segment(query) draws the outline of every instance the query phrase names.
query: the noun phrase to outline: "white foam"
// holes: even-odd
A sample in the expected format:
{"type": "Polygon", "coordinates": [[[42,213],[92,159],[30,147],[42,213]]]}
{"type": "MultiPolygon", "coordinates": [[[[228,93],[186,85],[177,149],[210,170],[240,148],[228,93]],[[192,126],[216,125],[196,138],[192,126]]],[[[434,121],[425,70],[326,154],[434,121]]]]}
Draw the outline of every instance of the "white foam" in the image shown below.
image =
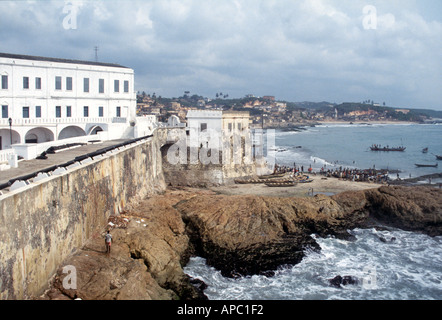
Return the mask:
{"type": "Polygon", "coordinates": [[[331,238],[320,238],[313,235],[321,247],[321,252],[306,251],[306,257],[298,264],[292,267],[281,268],[276,272],[274,277],[256,276],[234,279],[224,278],[219,271],[207,266],[203,258],[193,258],[184,271],[191,276],[203,280],[208,286],[205,292],[209,299],[223,299],[227,300],[242,299],[246,300],[277,299],[363,299],[439,299],[442,295],[442,237],[436,237],[432,238],[425,235],[398,230],[390,231],[378,231],[374,229],[355,229],[350,232],[358,239],[352,242],[331,238]],[[344,276],[348,275],[358,278],[361,282],[356,285],[349,285],[339,289],[330,286],[328,280],[338,275],[344,276]],[[363,281],[375,279],[374,285],[370,283],[363,281]],[[386,238],[387,242],[381,242],[380,237],[386,238]],[[394,236],[396,241],[390,241],[394,236]]]}

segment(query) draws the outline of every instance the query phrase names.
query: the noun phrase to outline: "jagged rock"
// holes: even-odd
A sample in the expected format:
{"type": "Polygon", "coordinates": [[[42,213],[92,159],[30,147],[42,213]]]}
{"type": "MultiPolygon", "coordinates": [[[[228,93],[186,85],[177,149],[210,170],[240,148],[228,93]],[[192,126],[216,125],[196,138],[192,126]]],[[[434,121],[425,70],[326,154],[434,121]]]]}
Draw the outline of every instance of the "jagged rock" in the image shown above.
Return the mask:
{"type": "Polygon", "coordinates": [[[315,249],[320,248],[310,234],[315,233],[322,236],[333,234],[342,237],[349,236],[346,230],[352,226],[359,217],[352,217],[347,213],[332,199],[323,195],[317,195],[313,199],[301,198],[280,198],[249,196],[238,196],[208,195],[195,197],[189,200],[180,203],[176,207],[182,214],[187,226],[187,231],[195,248],[196,252],[207,259],[207,263],[219,269],[223,275],[233,277],[240,275],[260,274],[275,270],[281,265],[299,263],[304,255],[304,250],[308,247],[315,249]]]}
{"type": "Polygon", "coordinates": [[[204,295],[194,286],[190,282],[188,276],[184,274],[182,268],[187,262],[190,254],[188,237],[185,233],[185,227],[180,215],[172,206],[181,199],[182,192],[174,197],[159,195],[142,201],[121,219],[111,216],[110,221],[124,220],[124,224],[112,223],[117,228],[110,230],[113,237],[112,251],[109,255],[105,254],[104,237],[97,235],[92,239],[80,250],[66,260],[57,272],[51,289],[45,297],[49,299],[80,298],[84,300],[131,300],[136,299],[159,300],[184,299],[205,299],[204,295]],[[62,273],[65,265],[75,266],[77,278],[77,289],[66,289],[63,282],[67,274],[62,273]]]}
{"type": "MultiPolygon", "coordinates": [[[[304,255],[304,250],[308,247],[318,250],[319,246],[310,235],[314,233],[321,237],[330,236],[351,239],[347,230],[359,227],[375,226],[379,224],[436,235],[442,235],[442,190],[422,187],[383,187],[376,189],[344,193],[333,196],[317,195],[312,198],[285,198],[250,196],[234,196],[218,195],[206,190],[176,190],[141,201],[138,206],[125,213],[124,218],[131,220],[121,224],[117,223],[118,219],[112,219],[114,227],[121,226],[112,230],[114,241],[111,254],[107,256],[104,252],[104,241],[102,235],[97,235],[83,248],[67,259],[57,272],[52,287],[46,294],[46,299],[178,299],[207,299],[202,292],[204,285],[193,283],[182,269],[192,254],[197,254],[207,259],[207,263],[221,271],[223,275],[233,277],[241,275],[260,274],[270,275],[281,265],[299,263],[304,255]],[[74,265],[77,271],[77,290],[63,288],[64,275],[62,267],[67,265],[74,265]]],[[[331,282],[341,285],[354,284],[357,279],[342,277],[331,282]]]]}
{"type": "Polygon", "coordinates": [[[190,278],[189,280],[191,285],[197,289],[198,295],[198,299],[201,300],[208,300],[208,297],[204,294],[204,290],[208,287],[206,283],[200,279],[190,278]]]}
{"type": "Polygon", "coordinates": [[[61,294],[71,299],[81,298],[83,300],[162,300],[164,299],[169,300],[175,297],[174,293],[159,286],[148,271],[142,261],[131,259],[127,252],[123,254],[124,249],[114,246],[113,251],[109,256],[103,252],[98,251],[92,251],[89,249],[81,250],[65,262],[66,264],[58,270],[54,282],[54,288],[59,291],[58,297],[61,294]],[[66,277],[73,277],[73,273],[67,273],[63,270],[66,265],[75,267],[76,282],[73,288],[72,279],[69,283],[66,277]]]}
{"type": "Polygon", "coordinates": [[[330,197],[337,202],[345,212],[360,216],[360,226],[376,226],[381,224],[410,231],[419,231],[427,234],[431,236],[442,235],[442,189],[423,187],[391,186],[383,186],[379,188],[354,192],[348,191],[330,197]]]}
{"type": "Polygon", "coordinates": [[[369,208],[370,215],[379,221],[387,225],[410,231],[420,231],[432,236],[442,235],[442,189],[423,187],[389,187],[384,187],[374,190],[369,190],[365,192],[368,201],[370,205],[369,208]]]}
{"type": "Polygon", "coordinates": [[[356,277],[350,276],[341,276],[339,275],[331,279],[328,280],[331,286],[333,286],[337,288],[342,288],[341,285],[356,285],[360,282],[359,281],[356,277]]]}

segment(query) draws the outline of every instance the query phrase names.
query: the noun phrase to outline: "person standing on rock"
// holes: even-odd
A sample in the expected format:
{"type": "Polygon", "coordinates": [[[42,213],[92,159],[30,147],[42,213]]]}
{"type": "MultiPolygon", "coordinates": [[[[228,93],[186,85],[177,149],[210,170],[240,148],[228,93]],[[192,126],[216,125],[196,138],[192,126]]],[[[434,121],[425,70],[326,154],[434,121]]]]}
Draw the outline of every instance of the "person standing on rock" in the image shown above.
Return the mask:
{"type": "Polygon", "coordinates": [[[108,230],[106,235],[105,236],[106,253],[108,253],[109,254],[111,250],[112,236],[110,233],[110,231],[108,230]]]}

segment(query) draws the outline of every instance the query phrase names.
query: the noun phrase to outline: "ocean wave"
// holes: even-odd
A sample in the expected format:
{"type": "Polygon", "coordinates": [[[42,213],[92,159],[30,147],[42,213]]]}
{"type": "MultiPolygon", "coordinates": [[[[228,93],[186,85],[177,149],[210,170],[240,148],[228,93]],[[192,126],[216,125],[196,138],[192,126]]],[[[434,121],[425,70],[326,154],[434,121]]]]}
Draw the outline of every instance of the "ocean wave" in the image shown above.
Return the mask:
{"type": "Polygon", "coordinates": [[[356,241],[349,242],[331,237],[323,238],[312,235],[321,247],[321,252],[306,250],[306,255],[300,263],[294,266],[285,266],[276,271],[274,277],[258,276],[258,275],[236,279],[224,278],[219,271],[207,266],[204,259],[197,257],[193,258],[184,271],[191,276],[203,280],[208,286],[205,292],[209,299],[218,299],[233,300],[237,299],[250,300],[274,299],[289,300],[311,299],[315,300],[338,299],[377,299],[381,300],[408,299],[439,299],[442,295],[442,272],[440,268],[442,261],[442,237],[430,237],[422,234],[397,230],[356,229],[349,231],[356,237],[356,241]],[[330,286],[328,280],[338,275],[349,275],[359,280],[358,284],[337,288],[330,286]]]}

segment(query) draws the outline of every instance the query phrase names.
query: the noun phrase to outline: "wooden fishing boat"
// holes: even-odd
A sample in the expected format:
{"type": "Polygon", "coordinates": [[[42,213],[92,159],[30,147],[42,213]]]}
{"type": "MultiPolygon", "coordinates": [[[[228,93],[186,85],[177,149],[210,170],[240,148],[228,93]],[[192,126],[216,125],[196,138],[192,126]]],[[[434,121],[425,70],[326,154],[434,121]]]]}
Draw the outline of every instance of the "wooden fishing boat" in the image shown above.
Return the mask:
{"type": "Polygon", "coordinates": [[[442,156],[436,155],[435,155],[437,160],[442,160],[442,156]]]}
{"type": "Polygon", "coordinates": [[[314,181],[311,179],[305,179],[307,180],[303,180],[297,181],[300,183],[310,183],[314,181]]]}
{"type": "Polygon", "coordinates": [[[392,151],[397,151],[401,152],[405,151],[406,147],[398,147],[394,148],[386,147],[382,147],[378,145],[374,145],[370,147],[371,151],[383,151],[387,152],[392,151]]]}
{"type": "Polygon", "coordinates": [[[422,153],[428,153],[428,146],[426,149],[425,147],[422,151],[422,153]]]}
{"type": "Polygon", "coordinates": [[[236,179],[233,181],[237,184],[256,184],[263,183],[263,180],[255,179],[236,179]]]}
{"type": "Polygon", "coordinates": [[[285,182],[271,182],[265,183],[266,186],[271,187],[292,187],[297,185],[297,182],[293,181],[287,181],[285,182]]]}
{"type": "Polygon", "coordinates": [[[294,180],[290,179],[279,179],[281,180],[275,179],[236,179],[233,181],[237,184],[256,184],[275,183],[282,183],[291,182],[294,180]]]}
{"type": "Polygon", "coordinates": [[[257,177],[260,179],[265,179],[280,178],[284,177],[285,173],[283,174],[276,174],[264,175],[257,177]]]}
{"type": "Polygon", "coordinates": [[[436,167],[434,168],[438,167],[438,166],[437,162],[435,165],[423,164],[415,164],[416,167],[436,167]]]}

